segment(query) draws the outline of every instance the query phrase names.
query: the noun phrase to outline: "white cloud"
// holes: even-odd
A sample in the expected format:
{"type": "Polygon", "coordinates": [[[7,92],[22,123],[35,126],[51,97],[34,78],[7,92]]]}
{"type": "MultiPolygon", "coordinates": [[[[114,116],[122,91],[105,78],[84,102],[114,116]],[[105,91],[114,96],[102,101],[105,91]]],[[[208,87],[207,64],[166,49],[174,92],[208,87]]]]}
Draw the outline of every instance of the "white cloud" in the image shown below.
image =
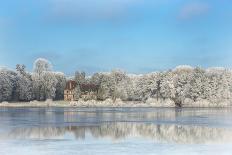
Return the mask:
{"type": "Polygon", "coordinates": [[[187,19],[192,19],[192,18],[201,16],[207,14],[210,8],[209,4],[201,2],[193,2],[195,3],[190,3],[182,7],[181,12],[180,10],[179,18],[182,19],[186,20],[187,19]]]}
{"type": "Polygon", "coordinates": [[[69,19],[74,20],[91,20],[112,19],[117,18],[123,16],[127,12],[130,7],[138,3],[140,1],[136,0],[51,0],[51,6],[50,10],[53,16],[59,18],[63,18],[67,20],[69,19]]]}

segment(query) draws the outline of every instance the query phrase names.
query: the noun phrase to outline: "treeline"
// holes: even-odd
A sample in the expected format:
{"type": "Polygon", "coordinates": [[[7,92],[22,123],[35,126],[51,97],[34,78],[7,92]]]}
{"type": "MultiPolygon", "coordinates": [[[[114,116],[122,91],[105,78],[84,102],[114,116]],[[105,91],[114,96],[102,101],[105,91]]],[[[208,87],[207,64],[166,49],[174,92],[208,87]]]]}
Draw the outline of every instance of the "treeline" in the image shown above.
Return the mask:
{"type": "Polygon", "coordinates": [[[63,93],[66,83],[66,78],[64,74],[59,72],[53,72],[51,63],[45,59],[37,59],[34,63],[34,69],[32,73],[27,72],[24,65],[18,65],[16,66],[16,70],[13,70],[5,68],[1,68],[0,71],[0,102],[3,101],[26,101],[37,100],[39,101],[49,99],[53,99],[58,100],[63,99],[63,93]]]}
{"type": "Polygon", "coordinates": [[[114,101],[117,97],[125,101],[141,101],[145,102],[150,99],[157,100],[166,100],[168,99],[174,102],[176,106],[180,106],[187,102],[194,102],[207,100],[209,102],[215,104],[224,102],[228,102],[231,100],[232,86],[232,71],[222,68],[213,68],[205,70],[201,68],[193,68],[189,66],[180,66],[172,70],[161,72],[156,72],[143,75],[131,75],[121,71],[113,71],[109,73],[95,73],[92,77],[85,79],[84,82],[96,84],[100,86],[98,93],[98,99],[104,100],[111,97],[114,101]]]}
{"type": "MultiPolygon", "coordinates": [[[[228,102],[231,100],[232,86],[232,74],[231,70],[220,68],[203,69],[198,67],[196,69],[189,66],[180,66],[175,69],[161,72],[157,72],[141,75],[131,75],[119,70],[115,70],[111,72],[103,73],[96,73],[89,77],[86,76],[84,72],[76,72],[74,79],[78,85],[75,91],[75,97],[77,101],[80,97],[80,85],[85,84],[89,84],[98,85],[97,98],[99,100],[104,100],[110,98],[115,101],[118,98],[125,101],[141,101],[145,102],[150,99],[157,100],[164,100],[168,99],[174,102],[176,106],[181,106],[186,102],[195,102],[203,100],[207,100],[211,103],[220,103],[225,101],[228,102]]],[[[8,69],[1,69],[0,74],[0,101],[19,101],[42,100],[50,99],[59,100],[63,99],[63,92],[67,79],[67,77],[62,73],[53,72],[51,63],[44,59],[37,59],[34,64],[34,70],[31,74],[25,71],[25,66],[21,65],[17,65],[16,72],[8,69]]]]}

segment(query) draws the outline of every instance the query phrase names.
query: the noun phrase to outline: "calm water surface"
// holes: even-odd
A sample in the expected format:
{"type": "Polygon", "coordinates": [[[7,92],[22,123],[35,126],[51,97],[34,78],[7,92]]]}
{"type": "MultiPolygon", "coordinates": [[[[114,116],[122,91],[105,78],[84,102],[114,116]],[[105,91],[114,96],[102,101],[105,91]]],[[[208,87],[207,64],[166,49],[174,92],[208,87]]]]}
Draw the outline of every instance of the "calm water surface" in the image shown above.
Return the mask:
{"type": "Polygon", "coordinates": [[[127,154],[135,155],[139,154],[143,155],[164,154],[170,155],[181,154],[185,155],[200,154],[221,155],[225,154],[232,155],[232,109],[210,109],[206,108],[198,109],[183,108],[185,109],[165,108],[25,108],[0,108],[0,155],[73,155],[98,155],[107,154],[111,155],[118,154],[122,155],[127,154]]]}

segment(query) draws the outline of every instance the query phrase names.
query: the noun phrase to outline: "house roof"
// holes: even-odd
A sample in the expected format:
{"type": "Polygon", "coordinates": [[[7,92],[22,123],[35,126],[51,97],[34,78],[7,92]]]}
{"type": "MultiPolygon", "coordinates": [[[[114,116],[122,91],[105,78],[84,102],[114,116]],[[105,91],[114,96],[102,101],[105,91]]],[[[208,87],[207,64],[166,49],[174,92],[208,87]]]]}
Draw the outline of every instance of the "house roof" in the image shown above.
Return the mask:
{"type": "Polygon", "coordinates": [[[67,90],[71,90],[75,89],[75,88],[77,84],[74,80],[70,80],[68,81],[67,81],[65,89],[67,90]]]}
{"type": "Polygon", "coordinates": [[[99,85],[91,84],[82,84],[80,85],[80,89],[82,92],[89,91],[98,91],[99,87],[99,85]]]}

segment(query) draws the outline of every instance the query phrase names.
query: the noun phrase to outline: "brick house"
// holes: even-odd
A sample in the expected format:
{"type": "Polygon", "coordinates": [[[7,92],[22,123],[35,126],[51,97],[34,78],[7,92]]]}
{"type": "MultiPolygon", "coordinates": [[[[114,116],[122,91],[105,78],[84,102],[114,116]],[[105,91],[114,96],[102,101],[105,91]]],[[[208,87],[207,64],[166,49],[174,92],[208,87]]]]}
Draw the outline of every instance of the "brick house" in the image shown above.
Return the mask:
{"type": "Polygon", "coordinates": [[[81,92],[81,96],[80,97],[85,100],[90,100],[92,99],[97,100],[97,96],[99,87],[99,85],[91,84],[81,84],[80,87],[81,92]]]}
{"type": "Polygon", "coordinates": [[[74,91],[77,85],[77,83],[75,81],[71,80],[69,80],[66,84],[66,86],[64,92],[64,100],[67,101],[73,101],[74,99],[74,91]]]}

